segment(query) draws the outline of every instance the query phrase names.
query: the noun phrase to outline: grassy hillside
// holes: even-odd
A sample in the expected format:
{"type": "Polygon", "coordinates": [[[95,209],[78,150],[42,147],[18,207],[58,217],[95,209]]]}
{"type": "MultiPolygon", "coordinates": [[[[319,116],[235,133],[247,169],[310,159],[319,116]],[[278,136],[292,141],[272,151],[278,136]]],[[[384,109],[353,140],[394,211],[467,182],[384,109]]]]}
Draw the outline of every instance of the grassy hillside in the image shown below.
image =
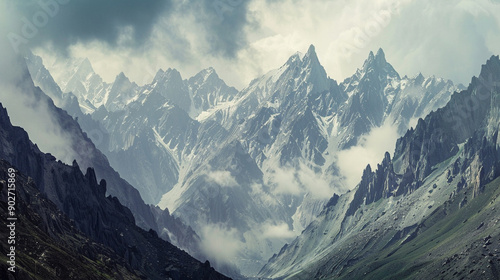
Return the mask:
{"type": "Polygon", "coordinates": [[[500,178],[486,185],[484,193],[463,205],[464,201],[472,195],[464,191],[434,210],[431,215],[420,224],[417,232],[386,248],[378,253],[368,257],[359,262],[340,275],[340,279],[483,279],[500,279],[500,186],[500,178]],[[462,202],[462,208],[458,207],[462,202]]]}

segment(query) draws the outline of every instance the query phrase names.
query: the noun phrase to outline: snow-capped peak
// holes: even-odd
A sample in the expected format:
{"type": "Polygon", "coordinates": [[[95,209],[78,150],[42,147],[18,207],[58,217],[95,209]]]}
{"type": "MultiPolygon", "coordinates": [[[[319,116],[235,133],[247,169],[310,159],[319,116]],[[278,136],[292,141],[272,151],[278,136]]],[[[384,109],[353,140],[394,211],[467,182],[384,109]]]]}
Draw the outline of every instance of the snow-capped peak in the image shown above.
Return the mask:
{"type": "Polygon", "coordinates": [[[214,68],[210,67],[205,69],[204,69],[197,74],[193,77],[189,79],[189,80],[206,82],[216,80],[220,80],[220,79],[214,68]]]}
{"type": "Polygon", "coordinates": [[[415,84],[422,84],[425,79],[425,77],[421,74],[423,73],[420,73],[414,78],[415,84]]]}
{"type": "Polygon", "coordinates": [[[382,62],[386,62],[385,55],[385,54],[382,48],[378,48],[380,49],[378,50],[376,55],[375,58],[382,62]]]}
{"type": "Polygon", "coordinates": [[[314,45],[311,44],[308,50],[304,56],[303,61],[306,62],[316,63],[319,64],[319,59],[318,59],[314,45]]]}
{"type": "MultiPolygon", "coordinates": [[[[311,86],[310,92],[321,92],[329,90],[329,84],[327,75],[325,70],[320,63],[317,55],[315,49],[314,45],[310,45],[308,50],[301,60],[298,53],[291,56],[286,65],[291,69],[295,79],[299,78],[299,81],[305,82],[311,86]],[[297,68],[301,69],[298,76],[294,76],[298,73],[292,69],[297,68]]],[[[299,82],[297,86],[301,84],[299,82]]]]}
{"type": "Polygon", "coordinates": [[[169,68],[165,71],[164,71],[161,69],[159,69],[154,79],[153,83],[161,81],[174,81],[182,83],[182,79],[181,74],[175,69],[169,68]]]}
{"type": "Polygon", "coordinates": [[[379,73],[379,75],[387,75],[388,77],[392,77],[400,79],[399,75],[394,69],[391,64],[386,61],[385,54],[380,47],[375,56],[371,50],[368,59],[364,62],[362,71],[366,74],[372,71],[375,71],[379,73]]]}
{"type": "Polygon", "coordinates": [[[127,79],[128,81],[128,79],[124,73],[125,72],[121,72],[117,75],[116,80],[127,79]]]}
{"type": "Polygon", "coordinates": [[[95,72],[88,58],[84,58],[83,60],[78,67],[76,72],[75,75],[77,75],[81,77],[86,77],[91,74],[94,74],[95,72]]]}
{"type": "Polygon", "coordinates": [[[131,82],[128,77],[123,73],[125,72],[120,72],[116,77],[114,82],[113,85],[114,86],[118,85],[119,84],[131,84],[131,82]]]}

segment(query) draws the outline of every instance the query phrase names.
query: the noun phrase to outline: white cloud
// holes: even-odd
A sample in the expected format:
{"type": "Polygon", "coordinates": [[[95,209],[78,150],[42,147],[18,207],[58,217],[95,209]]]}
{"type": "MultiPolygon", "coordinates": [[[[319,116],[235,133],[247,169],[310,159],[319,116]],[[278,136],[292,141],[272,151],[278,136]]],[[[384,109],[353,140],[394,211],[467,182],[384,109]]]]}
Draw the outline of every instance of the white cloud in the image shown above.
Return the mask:
{"type": "MultiPolygon", "coordinates": [[[[249,24],[240,31],[246,35],[247,44],[232,58],[222,57],[209,51],[204,21],[193,13],[175,14],[159,21],[150,40],[146,42],[143,50],[133,51],[121,48],[110,49],[108,45],[97,43],[78,44],[71,48],[71,55],[77,57],[89,57],[97,72],[110,82],[122,71],[139,84],[150,80],[159,68],[176,68],[187,78],[212,65],[227,83],[241,89],[256,77],[285,63],[286,59],[297,51],[305,52],[309,44],[315,45],[321,62],[330,76],[339,81],[353,74],[357,68],[361,67],[370,50],[376,50],[380,47],[384,48],[388,59],[400,74],[413,76],[419,72],[451,79],[457,82],[468,83],[472,75],[476,75],[482,65],[491,54],[500,54],[500,5],[498,1],[484,0],[433,1],[429,0],[381,0],[373,1],[355,0],[351,1],[337,0],[282,0],[278,1],[260,0],[251,0],[248,5],[249,24]],[[355,46],[350,56],[345,54],[345,45],[355,46]]],[[[50,45],[38,51],[45,57],[50,50],[50,45]]]]}
{"type": "Polygon", "coordinates": [[[284,167],[282,168],[277,168],[270,172],[269,176],[266,181],[265,184],[270,186],[274,194],[285,194],[300,195],[303,191],[299,183],[296,178],[296,174],[295,170],[291,168],[284,167]]]}
{"type": "MultiPolygon", "coordinates": [[[[26,76],[28,69],[21,64],[25,62],[15,52],[13,47],[8,40],[0,40],[0,68],[3,72],[0,76],[0,101],[7,110],[12,124],[16,126],[20,126],[28,132],[31,141],[35,143],[44,152],[53,154],[58,159],[66,163],[71,163],[75,157],[71,145],[72,141],[71,136],[64,132],[59,124],[55,115],[49,110],[47,102],[44,98],[37,99],[33,91],[34,87],[26,76]]],[[[3,1],[0,1],[0,36],[11,32],[12,25],[8,25],[16,15],[8,7],[3,1]]]]}
{"type": "Polygon", "coordinates": [[[318,174],[304,164],[301,164],[298,173],[298,177],[301,183],[307,191],[313,198],[322,199],[331,197],[334,193],[334,191],[330,184],[327,180],[323,178],[322,174],[318,174]]]}
{"type": "Polygon", "coordinates": [[[333,188],[329,182],[322,175],[315,172],[305,164],[301,163],[296,168],[288,167],[276,168],[269,172],[265,184],[271,187],[272,192],[275,194],[288,194],[297,196],[309,193],[314,199],[322,199],[331,197],[334,192],[333,188]]]}
{"type": "Polygon", "coordinates": [[[265,223],[261,226],[262,237],[264,238],[273,239],[286,239],[293,238],[297,236],[297,233],[296,233],[289,229],[289,226],[285,223],[275,224],[269,222],[265,223]]]}
{"type": "Polygon", "coordinates": [[[392,155],[398,136],[396,126],[391,126],[388,121],[382,126],[377,128],[373,128],[369,134],[362,137],[359,141],[358,145],[346,150],[340,151],[338,154],[338,159],[337,163],[341,174],[345,179],[345,185],[350,189],[354,188],[359,183],[363,171],[369,163],[374,171],[377,164],[381,162],[386,151],[390,152],[392,155]]]}
{"type": "Polygon", "coordinates": [[[207,225],[202,228],[200,233],[202,242],[201,243],[201,248],[206,255],[208,256],[210,260],[214,260],[219,265],[232,264],[244,246],[243,242],[240,239],[238,231],[233,228],[228,228],[220,224],[210,224],[212,225],[207,225]]]}
{"type": "Polygon", "coordinates": [[[229,171],[212,171],[207,174],[209,181],[213,182],[222,187],[233,187],[238,185],[238,184],[236,180],[231,174],[229,171]]]}

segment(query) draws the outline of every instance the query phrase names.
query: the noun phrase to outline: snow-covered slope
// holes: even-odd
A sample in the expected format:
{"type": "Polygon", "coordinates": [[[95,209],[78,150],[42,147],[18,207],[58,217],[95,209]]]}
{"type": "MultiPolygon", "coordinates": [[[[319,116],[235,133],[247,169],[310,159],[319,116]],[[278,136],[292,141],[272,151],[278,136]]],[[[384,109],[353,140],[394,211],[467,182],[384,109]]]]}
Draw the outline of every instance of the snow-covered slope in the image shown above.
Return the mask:
{"type": "Polygon", "coordinates": [[[192,102],[190,110],[190,116],[196,119],[202,112],[206,112],[215,108],[231,102],[237,96],[237,89],[227,86],[219,77],[213,68],[209,68],[204,70],[203,70],[196,75],[190,78],[187,82],[192,102]]]}
{"type": "Polygon", "coordinates": [[[57,72],[62,73],[60,77],[56,77],[63,92],[72,92],[78,99],[83,112],[88,113],[92,112],[97,107],[96,104],[102,104],[103,100],[109,91],[110,85],[104,82],[100,76],[94,72],[93,68],[89,60],[85,58],[86,59],[78,59],[67,63],[65,71],[59,71],[57,72]]]}

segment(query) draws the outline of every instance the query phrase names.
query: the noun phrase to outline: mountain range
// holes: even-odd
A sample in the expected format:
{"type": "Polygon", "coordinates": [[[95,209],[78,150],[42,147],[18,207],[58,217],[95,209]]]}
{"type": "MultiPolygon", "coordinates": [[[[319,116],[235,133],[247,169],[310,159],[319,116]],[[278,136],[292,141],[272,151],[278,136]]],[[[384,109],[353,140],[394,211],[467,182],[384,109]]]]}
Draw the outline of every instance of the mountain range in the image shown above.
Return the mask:
{"type": "MultiPolygon", "coordinates": [[[[328,77],[312,45],[305,54],[296,53],[283,66],[256,79],[241,91],[226,85],[211,67],[185,80],[176,69],[159,70],[151,83],[140,86],[132,82],[122,73],[110,84],[104,82],[95,72],[87,58],[72,62],[56,83],[39,58],[30,54],[25,59],[35,83],[59,105],[75,118],[98,149],[102,151],[123,178],[135,186],[146,203],[160,206],[169,221],[153,228],[200,259],[207,256],[216,267],[236,278],[241,274],[249,276],[256,275],[264,264],[261,276],[282,275],[269,268],[274,265],[275,257],[266,265],[269,258],[297,236],[303,237],[311,226],[319,220],[327,209],[351,196],[355,202],[349,202],[349,217],[353,216],[361,205],[394,195],[398,196],[414,192],[436,164],[450,156],[456,149],[445,152],[435,158],[430,156],[416,165],[413,144],[402,146],[400,138],[393,160],[387,153],[380,169],[367,168],[362,174],[346,174],[346,158],[359,156],[357,149],[370,149],[369,142],[378,131],[384,135],[384,142],[395,143],[398,138],[418,129],[422,118],[446,105],[453,94],[465,88],[440,78],[423,76],[401,77],[386,59],[383,50],[371,53],[355,74],[340,83],[328,77]],[[231,245],[218,252],[210,244],[223,244],[219,237],[231,245]],[[373,190],[373,184],[384,184],[383,191],[373,190]],[[403,149],[412,149],[412,156],[403,156],[403,149]],[[363,187],[355,187],[361,177],[363,187]]],[[[131,205],[146,205],[126,202],[128,198],[122,198],[136,216],[140,215],[157,217],[160,210],[133,210],[131,205]]],[[[94,166],[97,173],[99,168],[82,161],[79,166],[94,166]]],[[[108,190],[122,201],[118,191],[108,190]]],[[[280,271],[286,271],[285,264],[280,264],[280,271]]],[[[385,157],[383,152],[376,157],[385,157]]]]}
{"type": "MultiPolygon", "coordinates": [[[[0,179],[7,178],[11,167],[15,168],[18,182],[17,205],[19,235],[25,240],[18,245],[19,275],[22,279],[112,278],[125,279],[227,279],[210,266],[235,279],[257,278],[264,279],[418,279],[439,277],[445,279],[498,279],[500,264],[499,195],[500,157],[498,131],[500,127],[500,58],[493,55],[467,87],[444,79],[419,74],[413,77],[401,76],[386,59],[385,51],[370,52],[362,66],[351,76],[340,82],[328,77],[312,44],[305,54],[295,53],[279,68],[257,78],[241,90],[227,85],[211,67],[185,80],[177,69],[159,70],[149,83],[138,85],[121,72],[111,84],[104,81],[85,57],[47,68],[41,58],[31,53],[18,62],[22,69],[11,86],[1,89],[16,92],[17,104],[3,91],[0,110],[0,179]],[[7,112],[18,115],[21,104],[35,123],[24,128],[13,126],[7,112]],[[53,145],[39,137],[43,132],[53,145]]],[[[1,208],[8,209],[6,182],[1,181],[1,208]]],[[[2,243],[2,261],[8,251],[7,244],[2,243]]],[[[9,277],[3,262],[1,278],[9,277]]],[[[1,236],[9,234],[4,227],[1,236]]]]}

